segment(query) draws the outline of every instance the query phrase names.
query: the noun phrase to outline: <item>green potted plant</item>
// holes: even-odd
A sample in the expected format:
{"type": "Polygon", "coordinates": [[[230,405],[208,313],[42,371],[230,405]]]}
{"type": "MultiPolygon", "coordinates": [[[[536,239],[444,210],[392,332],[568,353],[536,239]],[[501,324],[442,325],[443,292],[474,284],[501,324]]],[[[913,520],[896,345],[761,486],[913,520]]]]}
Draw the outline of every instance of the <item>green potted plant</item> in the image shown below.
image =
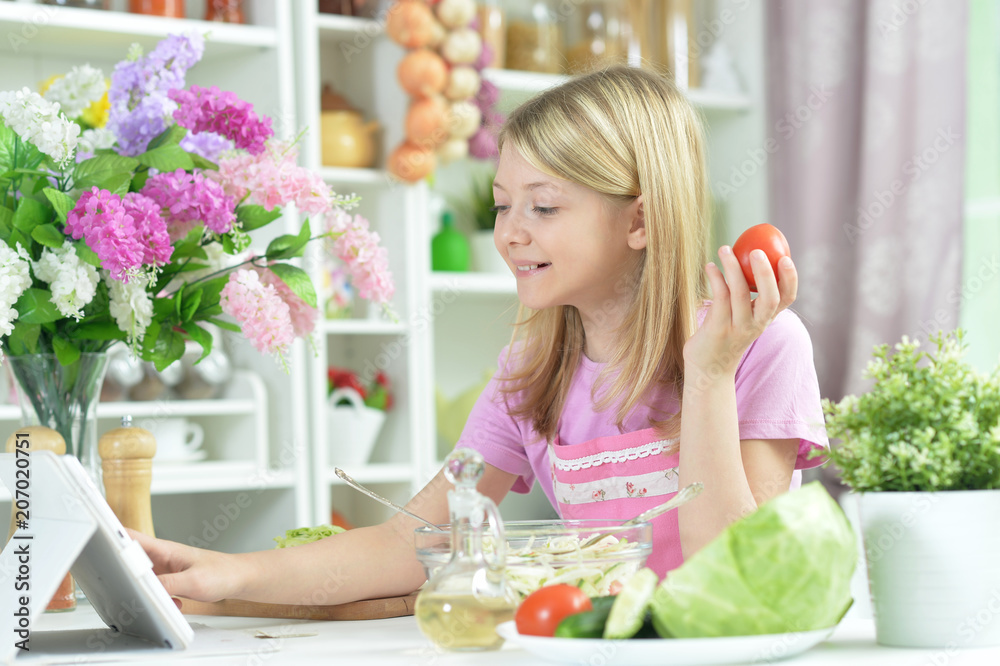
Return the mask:
{"type": "Polygon", "coordinates": [[[465,197],[454,197],[449,200],[456,212],[470,222],[473,229],[470,240],[473,267],[476,271],[509,274],[510,270],[496,249],[493,236],[496,215],[493,209],[495,204],[493,196],[492,187],[495,171],[490,169],[471,172],[469,189],[465,197]]]}
{"type": "Polygon", "coordinates": [[[965,348],[960,331],[930,337],[937,349],[922,352],[919,342],[904,337],[891,352],[888,345],[877,346],[865,375],[875,383],[868,392],[843,398],[840,402],[823,401],[829,435],[842,441],[827,454],[846,485],[856,492],[879,644],[911,647],[960,648],[1000,645],[1000,622],[992,621],[1000,607],[1000,567],[996,563],[1000,515],[1000,375],[998,369],[987,375],[976,371],[963,358],[965,348]]]}

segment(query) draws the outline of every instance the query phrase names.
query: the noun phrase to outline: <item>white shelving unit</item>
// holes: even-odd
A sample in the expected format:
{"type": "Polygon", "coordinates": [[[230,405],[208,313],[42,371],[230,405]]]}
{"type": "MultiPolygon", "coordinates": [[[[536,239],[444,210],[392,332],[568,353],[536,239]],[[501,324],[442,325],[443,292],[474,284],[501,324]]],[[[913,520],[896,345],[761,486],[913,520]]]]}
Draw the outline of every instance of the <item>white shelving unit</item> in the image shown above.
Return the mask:
{"type": "MultiPolygon", "coordinates": [[[[356,318],[322,321],[317,332],[317,352],[310,364],[309,401],[312,448],[313,522],[327,522],[333,509],[345,514],[354,524],[371,524],[387,516],[382,506],[346,487],[333,471],[338,465],[360,482],[373,485],[379,493],[403,503],[425,482],[426,443],[433,426],[430,417],[433,401],[424,391],[428,352],[425,297],[429,260],[417,249],[425,236],[428,189],[424,184],[406,186],[391,179],[380,163],[369,169],[324,167],[320,155],[320,90],[328,83],[369,119],[376,119],[382,128],[379,155],[384,156],[400,139],[406,97],[394,80],[395,65],[404,52],[383,35],[381,25],[373,20],[318,13],[315,1],[294,3],[297,42],[300,125],[310,128],[302,144],[303,164],[318,171],[337,193],[357,193],[362,199],[357,212],[367,218],[388,250],[397,292],[391,306],[398,317],[388,318],[364,305],[356,318]],[[375,370],[384,370],[394,385],[394,406],[388,413],[370,462],[363,465],[338,464],[338,450],[352,445],[327,428],[327,368],[332,365],[351,368],[370,381],[375,370]]],[[[308,257],[315,276],[320,272],[318,252],[308,257]]]]}
{"type": "MultiPolygon", "coordinates": [[[[261,357],[240,338],[226,334],[226,344],[237,371],[226,395],[215,400],[105,403],[98,406],[98,433],[117,426],[120,418],[128,413],[141,426],[141,420],[180,416],[200,423],[206,432],[207,459],[203,462],[179,464],[154,463],[152,492],[155,525],[160,536],[231,551],[270,547],[269,538],[310,520],[308,484],[296,481],[308,478],[307,424],[304,381],[284,372],[275,361],[261,357]]],[[[171,19],[111,11],[76,9],[28,3],[0,2],[0,89],[36,88],[40,81],[87,61],[110,76],[116,62],[124,59],[131,44],[139,43],[147,53],[166,35],[193,31],[207,36],[204,57],[188,74],[188,84],[215,85],[234,91],[272,119],[278,136],[294,138],[295,116],[293,42],[290,0],[249,0],[246,9],[251,25],[230,25],[191,19],[171,19]]],[[[17,406],[0,405],[0,426],[12,429],[21,421],[17,406]]],[[[301,343],[289,353],[289,366],[301,370],[306,357],[301,343]]],[[[189,15],[203,16],[202,3],[188,2],[189,15]]],[[[296,221],[289,217],[286,229],[274,228],[275,234],[293,230],[296,221]]],[[[112,9],[125,9],[123,0],[113,0],[112,9]]]]}

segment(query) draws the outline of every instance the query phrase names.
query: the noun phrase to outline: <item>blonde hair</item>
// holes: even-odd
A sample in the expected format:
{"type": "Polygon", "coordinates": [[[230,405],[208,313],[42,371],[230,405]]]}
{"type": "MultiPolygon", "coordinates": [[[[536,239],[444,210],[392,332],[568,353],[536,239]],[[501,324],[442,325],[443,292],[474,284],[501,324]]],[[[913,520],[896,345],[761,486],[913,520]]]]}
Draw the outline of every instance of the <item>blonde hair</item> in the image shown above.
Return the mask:
{"type": "MultiPolygon", "coordinates": [[[[620,429],[626,417],[656,385],[673,388],[681,400],[683,383],[683,345],[697,328],[697,310],[708,292],[703,267],[708,255],[709,201],[701,121],[692,106],[670,81],[654,73],[637,68],[614,67],[577,78],[537,96],[514,111],[500,132],[499,147],[511,146],[538,171],[590,188],[614,205],[623,206],[642,194],[647,244],[631,284],[622,286],[631,297],[611,358],[593,389],[597,407],[602,410],[616,402],[616,422],[620,429]]],[[[574,373],[581,359],[585,334],[580,315],[574,306],[558,306],[533,312],[521,306],[510,349],[515,350],[515,341],[523,341],[501,384],[504,393],[521,395],[517,405],[509,405],[513,416],[529,419],[537,433],[552,441],[574,373]]],[[[650,420],[663,436],[677,436],[680,410],[650,420]]]]}

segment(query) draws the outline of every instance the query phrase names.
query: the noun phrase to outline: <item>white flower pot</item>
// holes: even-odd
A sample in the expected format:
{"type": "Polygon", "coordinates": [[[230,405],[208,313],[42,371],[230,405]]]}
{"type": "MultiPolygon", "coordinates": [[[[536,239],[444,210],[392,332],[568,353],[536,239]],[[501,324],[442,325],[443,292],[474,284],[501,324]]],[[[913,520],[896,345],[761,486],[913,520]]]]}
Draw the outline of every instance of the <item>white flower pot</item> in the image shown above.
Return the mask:
{"type": "Polygon", "coordinates": [[[858,498],[861,528],[863,536],[878,643],[889,646],[958,649],[1000,645],[1000,490],[987,491],[901,492],[863,493],[858,498]]]}
{"type": "Polygon", "coordinates": [[[476,231],[470,236],[470,244],[472,259],[472,263],[475,270],[480,272],[499,273],[509,275],[511,271],[497,250],[494,241],[493,229],[476,231]]]}
{"type": "Polygon", "coordinates": [[[331,392],[327,405],[327,433],[329,462],[331,466],[345,468],[366,464],[369,460],[385,420],[385,412],[365,405],[359,393],[352,388],[341,388],[331,392]],[[344,398],[350,401],[349,405],[336,405],[344,398]]]}

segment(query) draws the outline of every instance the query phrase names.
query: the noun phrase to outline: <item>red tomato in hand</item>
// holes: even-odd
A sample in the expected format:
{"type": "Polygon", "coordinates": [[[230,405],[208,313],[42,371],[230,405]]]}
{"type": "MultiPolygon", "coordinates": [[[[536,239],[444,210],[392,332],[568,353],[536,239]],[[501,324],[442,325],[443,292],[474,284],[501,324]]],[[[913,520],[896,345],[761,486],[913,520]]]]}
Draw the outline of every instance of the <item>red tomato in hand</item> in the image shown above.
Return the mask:
{"type": "Polygon", "coordinates": [[[777,280],[778,272],[778,261],[785,256],[790,256],[790,249],[786,239],[780,230],[769,224],[759,224],[749,228],[741,234],[732,247],[733,252],[740,264],[744,275],[751,291],[757,291],[749,254],[756,249],[761,249],[766,253],[777,280]]]}
{"type": "Polygon", "coordinates": [[[514,620],[519,634],[552,637],[558,624],[567,616],[577,613],[592,610],[592,604],[587,594],[573,585],[565,584],[558,584],[543,587],[530,594],[523,600],[515,613],[514,620]]]}

